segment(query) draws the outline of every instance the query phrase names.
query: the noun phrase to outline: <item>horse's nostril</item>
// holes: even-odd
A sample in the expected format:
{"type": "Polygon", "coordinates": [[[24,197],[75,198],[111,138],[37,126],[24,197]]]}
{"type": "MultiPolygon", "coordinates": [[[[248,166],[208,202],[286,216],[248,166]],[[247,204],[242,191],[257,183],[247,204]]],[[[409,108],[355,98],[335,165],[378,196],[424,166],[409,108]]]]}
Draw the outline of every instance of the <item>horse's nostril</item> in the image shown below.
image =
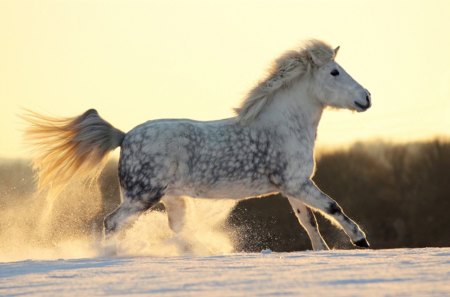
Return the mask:
{"type": "Polygon", "coordinates": [[[366,96],[366,102],[367,108],[371,107],[371,98],[370,93],[367,93],[366,96]]]}

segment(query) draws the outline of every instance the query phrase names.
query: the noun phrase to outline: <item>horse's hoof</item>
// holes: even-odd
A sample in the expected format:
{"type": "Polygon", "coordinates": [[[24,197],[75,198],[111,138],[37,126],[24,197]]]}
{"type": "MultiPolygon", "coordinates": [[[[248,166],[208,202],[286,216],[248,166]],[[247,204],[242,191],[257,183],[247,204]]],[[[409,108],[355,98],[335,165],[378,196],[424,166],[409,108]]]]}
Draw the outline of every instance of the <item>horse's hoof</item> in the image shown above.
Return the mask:
{"type": "Polygon", "coordinates": [[[365,239],[367,238],[363,238],[359,240],[351,243],[355,244],[353,245],[363,248],[369,248],[370,246],[367,240],[365,239]]]}

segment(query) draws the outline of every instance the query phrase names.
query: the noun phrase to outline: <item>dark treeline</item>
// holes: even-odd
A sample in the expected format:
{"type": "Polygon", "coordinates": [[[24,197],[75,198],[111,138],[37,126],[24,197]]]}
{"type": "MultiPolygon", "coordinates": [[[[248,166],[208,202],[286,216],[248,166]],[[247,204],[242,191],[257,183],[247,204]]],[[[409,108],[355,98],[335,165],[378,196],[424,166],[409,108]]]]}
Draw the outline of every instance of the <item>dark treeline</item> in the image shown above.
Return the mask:
{"type": "MultiPolygon", "coordinates": [[[[354,145],[349,149],[320,154],[317,159],[317,165],[314,180],[322,190],[338,201],[346,213],[358,223],[366,233],[373,248],[428,247],[450,246],[450,142],[438,140],[424,143],[397,144],[375,143],[354,145]]],[[[227,222],[228,228],[236,240],[237,251],[258,251],[269,248],[275,251],[289,251],[311,249],[306,233],[301,228],[287,200],[279,195],[262,199],[249,199],[239,202],[232,212],[227,222]]],[[[0,206],[4,209],[22,197],[30,196],[33,189],[32,171],[25,161],[2,161],[0,165],[0,206]]],[[[117,164],[111,161],[103,172],[99,182],[103,205],[95,217],[85,223],[87,229],[92,230],[92,224],[100,226],[104,215],[116,207],[120,201],[116,174],[117,164]]],[[[345,234],[332,225],[319,214],[316,214],[322,234],[331,248],[350,248],[351,246],[345,234]]]]}

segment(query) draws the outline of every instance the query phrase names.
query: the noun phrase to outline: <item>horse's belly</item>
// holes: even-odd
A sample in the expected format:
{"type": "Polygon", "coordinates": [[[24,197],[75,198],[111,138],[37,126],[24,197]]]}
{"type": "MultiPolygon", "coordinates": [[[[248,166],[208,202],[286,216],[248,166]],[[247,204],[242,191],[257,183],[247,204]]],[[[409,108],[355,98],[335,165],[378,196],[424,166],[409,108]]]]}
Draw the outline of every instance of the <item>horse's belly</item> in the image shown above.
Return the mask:
{"type": "Polygon", "coordinates": [[[184,195],[197,198],[231,199],[244,199],[250,197],[260,196],[278,192],[276,188],[272,184],[235,182],[233,183],[224,182],[222,183],[216,183],[212,185],[196,186],[184,186],[173,189],[169,189],[168,194],[173,195],[180,196],[184,195]]]}

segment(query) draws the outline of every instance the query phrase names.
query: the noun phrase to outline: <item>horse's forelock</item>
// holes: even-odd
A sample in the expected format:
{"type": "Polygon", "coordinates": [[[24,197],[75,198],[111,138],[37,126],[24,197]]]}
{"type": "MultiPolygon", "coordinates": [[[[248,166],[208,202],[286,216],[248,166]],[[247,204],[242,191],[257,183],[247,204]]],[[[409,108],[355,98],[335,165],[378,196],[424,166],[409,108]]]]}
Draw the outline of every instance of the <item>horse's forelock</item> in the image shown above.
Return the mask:
{"type": "Polygon", "coordinates": [[[317,66],[320,66],[332,60],[334,60],[336,52],[330,45],[322,41],[318,40],[308,40],[303,46],[300,52],[304,54],[309,56],[311,62],[317,66]]]}

